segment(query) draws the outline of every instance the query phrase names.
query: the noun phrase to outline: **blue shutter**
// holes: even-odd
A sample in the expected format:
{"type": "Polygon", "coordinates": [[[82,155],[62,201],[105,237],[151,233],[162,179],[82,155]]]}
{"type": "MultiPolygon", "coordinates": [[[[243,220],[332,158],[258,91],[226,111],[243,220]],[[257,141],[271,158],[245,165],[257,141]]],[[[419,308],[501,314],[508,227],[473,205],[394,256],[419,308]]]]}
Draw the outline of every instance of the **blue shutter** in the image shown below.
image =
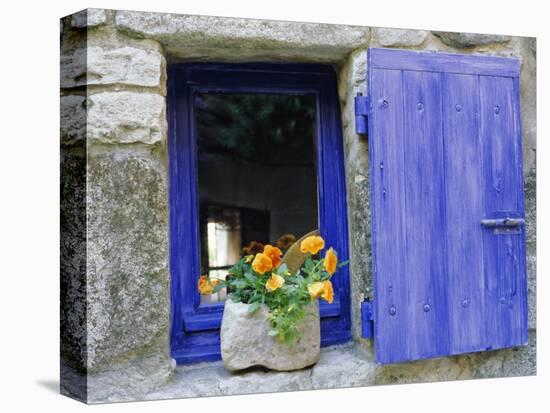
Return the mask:
{"type": "Polygon", "coordinates": [[[368,120],[371,179],[374,288],[374,334],[376,357],[380,363],[391,363],[522,345],[527,343],[527,316],[523,188],[519,107],[519,62],[513,59],[380,49],[369,49],[368,56],[369,116],[368,120]]]}

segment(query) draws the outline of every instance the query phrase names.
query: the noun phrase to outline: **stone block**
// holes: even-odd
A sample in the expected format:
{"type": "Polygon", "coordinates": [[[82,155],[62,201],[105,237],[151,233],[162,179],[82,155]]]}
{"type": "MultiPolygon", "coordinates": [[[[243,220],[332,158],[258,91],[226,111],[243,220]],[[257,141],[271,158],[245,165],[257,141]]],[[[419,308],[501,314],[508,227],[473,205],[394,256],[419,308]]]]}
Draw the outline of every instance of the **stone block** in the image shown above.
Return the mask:
{"type": "Polygon", "coordinates": [[[320,356],[320,324],[318,300],[313,301],[306,310],[314,316],[305,316],[298,326],[303,335],[294,343],[290,346],[269,335],[271,327],[267,318],[269,310],[264,304],[254,313],[248,313],[249,305],[241,303],[235,303],[229,298],[225,304],[220,334],[222,359],[226,368],[232,371],[240,370],[255,366],[263,366],[273,370],[284,371],[301,369],[316,363],[320,356]]]}
{"type": "Polygon", "coordinates": [[[71,20],[71,25],[73,28],[82,29],[89,27],[93,27],[105,24],[107,19],[106,12],[104,9],[98,9],[88,8],[90,9],[83,10],[72,15],[71,20]]]}
{"type": "Polygon", "coordinates": [[[340,388],[360,386],[366,386],[374,384],[379,367],[369,355],[360,349],[348,346],[336,346],[323,352],[320,360],[314,367],[311,375],[312,387],[315,389],[323,389],[340,388]]]}
{"type": "Polygon", "coordinates": [[[285,59],[298,60],[337,61],[342,59],[354,49],[368,44],[370,33],[369,27],[336,25],[315,23],[300,23],[281,21],[174,14],[137,12],[120,10],[116,12],[115,23],[119,30],[134,37],[154,39],[160,42],[171,56],[209,60],[221,58],[236,61],[255,59],[264,61],[285,59]]]}
{"type": "Polygon", "coordinates": [[[165,98],[157,94],[120,91],[122,92],[105,92],[93,94],[88,96],[87,138],[91,141],[96,141],[102,143],[133,143],[138,142],[152,144],[163,141],[166,134],[165,98]]]}
{"type": "Polygon", "coordinates": [[[91,372],[110,369],[113,364],[154,354],[167,358],[169,349],[168,340],[170,309],[170,299],[168,257],[168,219],[166,169],[155,151],[148,147],[133,147],[126,149],[88,151],[87,200],[87,346],[88,366],[91,372]]]}
{"type": "Polygon", "coordinates": [[[465,33],[434,31],[432,33],[439,38],[445,44],[452,47],[464,48],[484,45],[506,43],[510,41],[510,36],[486,34],[465,33]]]}
{"type": "Polygon", "coordinates": [[[72,145],[84,142],[86,138],[86,100],[84,96],[76,95],[68,95],[60,97],[60,136],[62,145],[72,145]]]}
{"type": "Polygon", "coordinates": [[[392,28],[376,28],[376,36],[381,46],[388,47],[405,47],[420,46],[425,40],[427,36],[427,32],[422,30],[394,29],[392,28]]]}
{"type": "Polygon", "coordinates": [[[89,47],[76,49],[72,54],[62,56],[61,84],[62,88],[68,88],[87,85],[107,85],[118,84],[160,88],[165,68],[165,58],[156,50],[149,50],[128,46],[109,48],[90,46],[89,47]]]}

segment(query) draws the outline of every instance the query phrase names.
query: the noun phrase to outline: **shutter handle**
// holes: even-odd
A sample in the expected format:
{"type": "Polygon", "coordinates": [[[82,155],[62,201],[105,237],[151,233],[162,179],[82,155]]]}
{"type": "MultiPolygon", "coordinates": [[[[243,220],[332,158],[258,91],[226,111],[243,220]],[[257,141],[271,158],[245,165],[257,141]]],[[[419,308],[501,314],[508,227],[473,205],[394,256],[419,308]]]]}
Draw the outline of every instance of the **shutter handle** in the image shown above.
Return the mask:
{"type": "Polygon", "coordinates": [[[488,227],[516,227],[524,224],[524,219],[520,218],[510,218],[506,217],[508,218],[486,219],[481,220],[481,225],[488,227]]]}

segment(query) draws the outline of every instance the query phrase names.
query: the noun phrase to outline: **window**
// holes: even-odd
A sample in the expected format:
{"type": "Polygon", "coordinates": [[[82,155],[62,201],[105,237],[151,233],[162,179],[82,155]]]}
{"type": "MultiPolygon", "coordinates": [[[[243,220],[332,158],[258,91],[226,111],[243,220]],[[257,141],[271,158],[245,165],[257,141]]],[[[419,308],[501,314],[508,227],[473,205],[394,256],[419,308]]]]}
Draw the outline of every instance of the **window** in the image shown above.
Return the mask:
{"type": "MultiPolygon", "coordinates": [[[[335,75],[330,67],[314,65],[260,64],[174,64],[169,69],[169,128],[171,299],[172,304],[171,337],[172,356],[180,363],[220,359],[219,332],[226,291],[205,298],[198,294],[196,286],[199,275],[208,273],[224,278],[228,270],[254,243],[273,244],[290,233],[297,238],[319,227],[325,239],[339,251],[342,261],[348,257],[346,202],[341,127],[335,75]]],[[[346,266],[334,276],[335,298],[333,304],[321,303],[322,346],[350,340],[349,275],[346,266]]]]}

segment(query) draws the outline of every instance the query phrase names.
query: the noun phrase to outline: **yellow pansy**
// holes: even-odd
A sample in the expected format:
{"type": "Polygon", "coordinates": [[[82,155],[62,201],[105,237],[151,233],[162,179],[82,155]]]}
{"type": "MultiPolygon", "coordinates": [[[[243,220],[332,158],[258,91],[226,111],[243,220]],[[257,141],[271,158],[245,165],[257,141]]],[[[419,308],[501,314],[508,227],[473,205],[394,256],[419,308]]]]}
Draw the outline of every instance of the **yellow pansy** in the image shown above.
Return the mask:
{"type": "Polygon", "coordinates": [[[300,250],[303,254],[308,252],[313,255],[317,254],[320,250],[324,248],[325,242],[323,238],[320,236],[313,235],[315,236],[310,236],[306,238],[301,242],[300,246],[300,250]]]}
{"type": "Polygon", "coordinates": [[[270,278],[266,283],[266,289],[270,292],[272,292],[283,286],[285,282],[284,278],[281,276],[276,274],[272,274],[270,278]]]}
{"type": "Polygon", "coordinates": [[[312,300],[320,297],[324,299],[329,303],[333,303],[334,293],[332,283],[328,280],[320,282],[315,282],[309,285],[308,286],[308,290],[310,297],[312,300]]]}
{"type": "Polygon", "coordinates": [[[336,251],[331,247],[326,253],[324,259],[324,267],[327,272],[331,275],[333,275],[337,268],[338,259],[337,256],[336,251]]]}
{"type": "Polygon", "coordinates": [[[323,283],[321,282],[315,282],[309,285],[308,286],[308,292],[312,300],[317,298],[322,294],[323,290],[323,283]]]}
{"type": "Polygon", "coordinates": [[[252,267],[254,271],[262,275],[266,272],[271,270],[273,266],[271,259],[266,255],[262,253],[257,253],[252,263],[252,267]]]}

